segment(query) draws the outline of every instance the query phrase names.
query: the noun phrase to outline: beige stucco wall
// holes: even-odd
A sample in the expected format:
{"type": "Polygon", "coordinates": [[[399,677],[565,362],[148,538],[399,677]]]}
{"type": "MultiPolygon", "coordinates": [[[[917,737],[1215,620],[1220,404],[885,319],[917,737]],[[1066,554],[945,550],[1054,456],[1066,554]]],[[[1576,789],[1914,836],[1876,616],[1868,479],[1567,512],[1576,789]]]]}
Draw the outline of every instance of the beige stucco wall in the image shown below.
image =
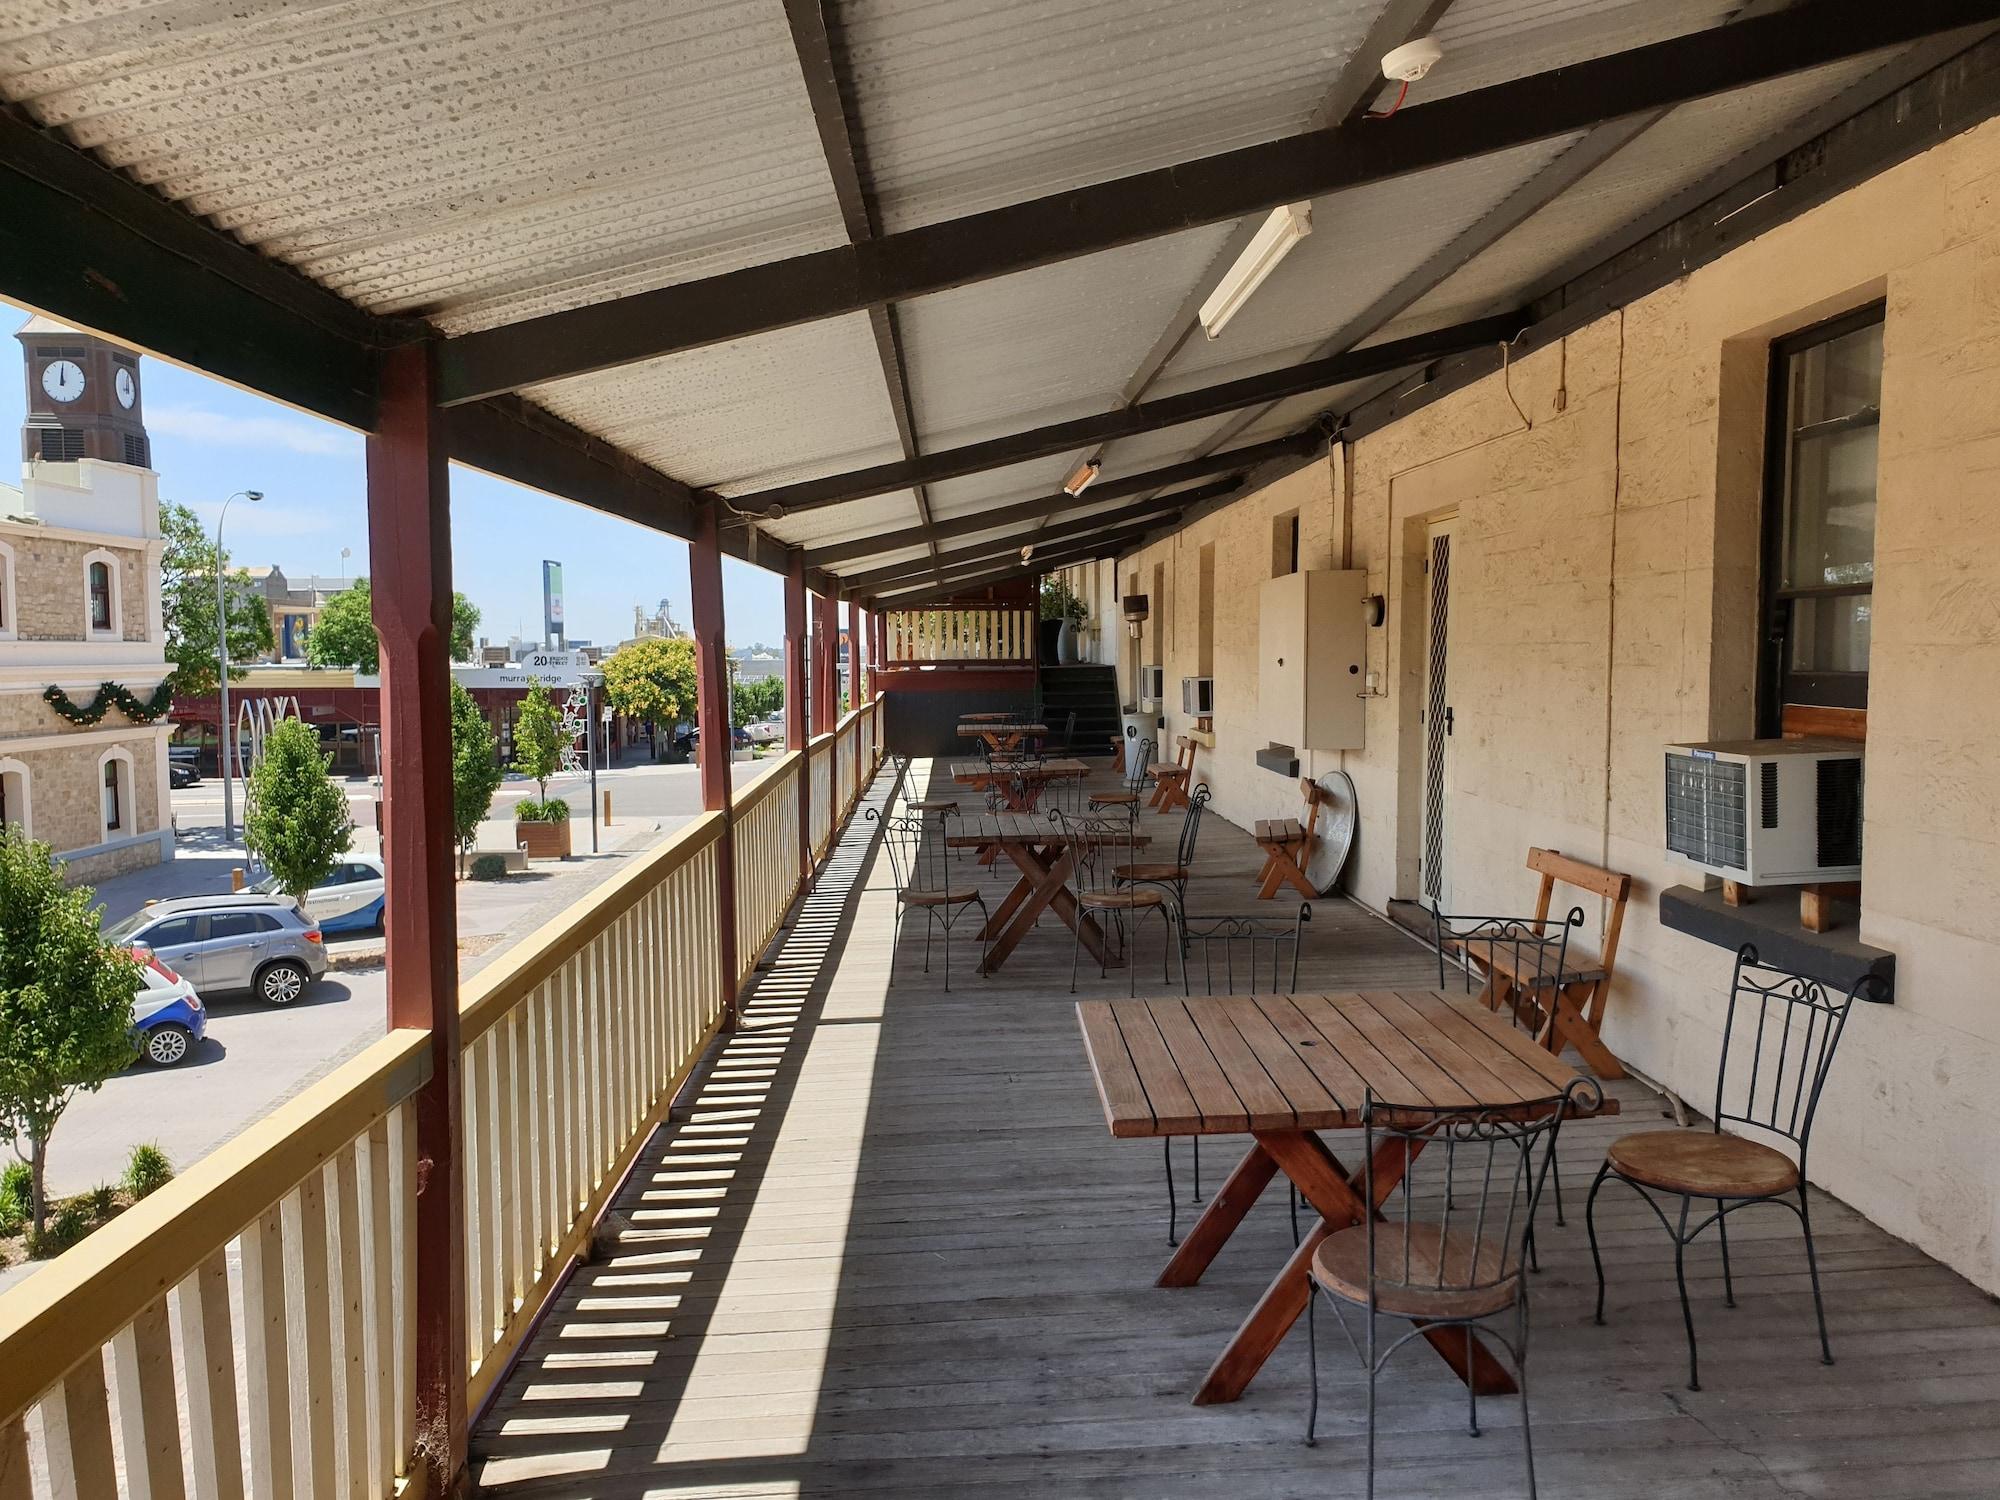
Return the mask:
{"type": "Polygon", "coordinates": [[[1301,565],[1365,567],[1391,612],[1368,646],[1385,695],[1369,702],[1364,749],[1307,758],[1312,773],[1343,764],[1357,783],[1362,823],[1348,882],[1370,906],[1416,894],[1425,522],[1456,512],[1452,583],[1456,782],[1451,809],[1453,906],[1511,911],[1533,897],[1522,856],[1535,843],[1627,870],[1635,879],[1606,1034],[1617,1052],[1705,1107],[1712,1088],[1730,954],[1659,927],[1657,891],[1696,878],[1663,856],[1662,745],[1750,731],[1763,399],[1771,338],[1887,296],[1861,937],[1898,953],[1897,1004],[1857,1010],[1823,1106],[1811,1161],[1813,1180],[1992,1290],[2000,1291],[2000,641],[2000,546],[1995,545],[1993,472],[2000,463],[2000,122],[1929,151],[1565,340],[1119,563],[1145,590],[1160,565],[1172,591],[1163,643],[1169,688],[1193,669],[1196,560],[1203,542],[1216,542],[1217,749],[1202,765],[1221,812],[1238,822],[1291,809],[1293,789],[1256,766],[1255,584],[1270,573],[1269,516],[1301,510],[1301,565]]]}
{"type": "Polygon", "coordinates": [[[20,640],[73,642],[86,640],[85,559],[95,550],[109,551],[118,566],[119,639],[136,642],[148,639],[151,615],[150,582],[153,575],[144,543],[106,536],[100,542],[46,535],[33,525],[0,525],[0,539],[13,548],[19,624],[15,626],[20,640]]]}

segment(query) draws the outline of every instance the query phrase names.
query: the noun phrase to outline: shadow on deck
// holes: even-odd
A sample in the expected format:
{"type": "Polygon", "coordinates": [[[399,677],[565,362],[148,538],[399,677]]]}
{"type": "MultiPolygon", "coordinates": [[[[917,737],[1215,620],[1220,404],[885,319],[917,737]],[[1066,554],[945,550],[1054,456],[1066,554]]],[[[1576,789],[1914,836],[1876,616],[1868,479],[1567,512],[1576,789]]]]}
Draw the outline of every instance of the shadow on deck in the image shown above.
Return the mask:
{"type": "MultiPolygon", "coordinates": [[[[1159,1147],[1109,1138],[1079,1043],[1068,985],[1070,937],[1051,914],[994,979],[976,979],[962,950],[949,996],[923,974],[918,934],[886,990],[893,905],[887,872],[858,817],[778,943],[690,1116],[653,1140],[618,1202],[599,1261],[579,1268],[475,1433],[475,1468],[484,1494],[511,1496],[1341,1496],[1361,1494],[1363,1379],[1338,1334],[1321,1339],[1320,1446],[1303,1447],[1307,1341],[1296,1331],[1236,1405],[1193,1408],[1193,1387],[1292,1245],[1281,1188],[1273,1188],[1198,1288],[1168,1292],[1151,1285],[1167,1249],[1159,1147]]],[[[1818,1364],[1804,1262],[1790,1214],[1740,1215],[1731,1226],[1739,1308],[1725,1310],[1714,1243],[1690,1251],[1705,1390],[1689,1393],[1669,1243],[1636,1197],[1606,1194],[1598,1218],[1611,1284],[1608,1327],[1590,1324],[1593,1282],[1579,1208],[1606,1141],[1663,1113],[1655,1095],[1618,1084],[1627,1115],[1573,1125],[1562,1137],[1570,1226],[1543,1225],[1530,1369],[1540,1492],[1547,1497],[1755,1500],[1777,1497],[1994,1495],[2000,1455],[2000,1308],[1962,1279],[1828,1198],[1815,1202],[1836,1366],[1818,1364]]],[[[1390,1366],[1381,1384],[1380,1496],[1523,1494],[1513,1403],[1483,1403],[1484,1437],[1466,1435],[1463,1389],[1419,1349],[1390,1366]]],[[[1435,987],[1433,957],[1397,930],[1341,901],[1316,903],[1300,988],[1435,987]]],[[[1255,846],[1218,817],[1203,831],[1201,912],[1249,909],[1255,846]]],[[[1125,977],[1085,966],[1082,993],[1124,994],[1125,977]]],[[[1204,1191],[1234,1159],[1226,1141],[1204,1151],[1204,1191]]],[[[887,768],[863,802],[878,806],[891,781],[887,768]]]]}

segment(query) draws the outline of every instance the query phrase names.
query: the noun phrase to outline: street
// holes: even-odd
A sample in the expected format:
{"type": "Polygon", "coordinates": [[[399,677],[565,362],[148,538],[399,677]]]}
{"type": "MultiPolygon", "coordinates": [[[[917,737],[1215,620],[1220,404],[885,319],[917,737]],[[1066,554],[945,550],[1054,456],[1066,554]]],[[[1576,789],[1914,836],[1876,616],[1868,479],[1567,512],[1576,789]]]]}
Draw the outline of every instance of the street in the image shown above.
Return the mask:
{"type": "MultiPolygon", "coordinates": [[[[183,1064],[167,1070],[139,1064],[71,1104],[53,1136],[48,1172],[51,1192],[67,1195],[119,1177],[133,1144],[158,1143],[179,1172],[382,1034],[387,1011],[379,935],[358,935],[328,941],[334,969],[294,1005],[276,1009],[246,998],[204,998],[210,1012],[207,1038],[183,1064]]],[[[699,777],[695,767],[636,764],[599,772],[599,790],[612,793],[615,822],[600,832],[601,854],[589,854],[588,778],[564,778],[550,783],[550,793],[571,801],[577,857],[498,881],[459,884],[460,977],[467,977],[617,871],[633,851],[653,845],[700,811],[699,777]]],[[[108,923],[155,899],[229,890],[231,867],[245,865],[242,848],[221,845],[221,784],[211,780],[171,794],[181,844],[173,864],[108,881],[97,891],[108,923]]],[[[372,787],[350,785],[358,852],[375,852],[372,787]]],[[[509,816],[481,825],[480,848],[506,848],[512,840],[509,816]]],[[[532,783],[510,778],[494,802],[498,812],[536,791],[532,783]]],[[[738,766],[745,778],[758,768],[738,766]]]]}

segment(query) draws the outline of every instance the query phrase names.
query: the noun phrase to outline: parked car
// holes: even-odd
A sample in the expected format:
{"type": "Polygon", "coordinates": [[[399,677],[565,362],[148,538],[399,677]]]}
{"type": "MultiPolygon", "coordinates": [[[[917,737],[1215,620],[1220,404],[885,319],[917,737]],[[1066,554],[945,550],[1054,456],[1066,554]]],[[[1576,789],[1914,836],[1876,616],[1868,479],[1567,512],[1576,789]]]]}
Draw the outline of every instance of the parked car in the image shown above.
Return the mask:
{"type": "Polygon", "coordinates": [[[135,949],[133,955],[141,960],[140,987],[134,998],[133,1013],[142,1057],[156,1066],[168,1067],[180,1065],[205,1035],[206,1010],[193,985],[148,951],[135,949]]]}
{"type": "Polygon", "coordinates": [[[177,789],[196,785],[202,780],[194,764],[190,761],[178,759],[169,760],[168,770],[170,787],[177,789]]]}
{"type": "MultiPolygon", "coordinates": [[[[333,870],[324,883],[306,892],[304,913],[325,935],[374,931],[382,927],[385,919],[385,870],[381,859],[372,856],[348,855],[333,870]]],[[[251,885],[254,892],[283,900],[274,879],[268,877],[251,885]]]]}
{"type": "Polygon", "coordinates": [[[148,906],[104,930],[107,938],[153,955],[206,996],[246,991],[271,1004],[290,1004],[327,970],[321,929],[298,912],[289,900],[253,893],[168,899],[148,906]]]}
{"type": "Polygon", "coordinates": [[[748,726],[747,733],[753,742],[766,745],[783,741],[785,729],[781,720],[777,722],[767,719],[748,726]]]}
{"type": "MultiPolygon", "coordinates": [[[[700,730],[698,726],[681,731],[676,745],[683,754],[691,756],[697,753],[699,744],[700,730]]],[[[731,730],[731,742],[733,750],[748,750],[754,743],[748,730],[738,727],[731,730]]]]}

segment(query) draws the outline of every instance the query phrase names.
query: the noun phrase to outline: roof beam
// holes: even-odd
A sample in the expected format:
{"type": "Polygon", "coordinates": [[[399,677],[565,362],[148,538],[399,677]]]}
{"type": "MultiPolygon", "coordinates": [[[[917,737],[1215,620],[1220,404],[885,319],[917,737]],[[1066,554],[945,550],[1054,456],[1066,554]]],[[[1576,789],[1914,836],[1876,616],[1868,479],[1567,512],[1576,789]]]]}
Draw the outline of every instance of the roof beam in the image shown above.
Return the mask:
{"type": "Polygon", "coordinates": [[[1405,109],[1392,125],[1368,121],[1315,131],[840,247],[546,315],[446,340],[439,365],[442,400],[457,403],[935,292],[1540,141],[1991,19],[1992,0],[1804,0],[1784,10],[1712,29],[1405,109]]]}
{"type": "Polygon", "coordinates": [[[1524,325],[1526,317],[1504,314],[1408,338],[1333,354],[1314,361],[1105,412],[941,451],[919,458],[789,484],[732,498],[740,510],[798,512],[899,490],[918,483],[978,473],[1162,429],[1381,374],[1419,366],[1450,355],[1510,340],[1524,325]]]}
{"type": "Polygon", "coordinates": [[[1024,564],[1017,560],[994,567],[963,570],[937,581],[921,580],[875,594],[872,601],[879,605],[896,605],[917,596],[928,598],[1023,576],[1029,576],[1119,553],[1158,530],[1160,522],[1131,528],[1035,558],[1024,564]]]}
{"type": "MultiPolygon", "coordinates": [[[[1082,496],[1058,495],[939,520],[929,526],[867,536],[810,549],[804,554],[807,566],[821,567],[923,545],[929,535],[942,539],[996,529],[1137,494],[1145,494],[1221,473],[1245,472],[1261,462],[1300,454],[1321,441],[1316,434],[1297,434],[1093,485],[1082,496]]],[[[1186,498],[1166,495],[1160,499],[1186,498]]]]}
{"type": "MultiPolygon", "coordinates": [[[[866,572],[841,575],[842,588],[864,594],[888,583],[944,568],[1016,554],[1026,545],[1038,551],[1107,530],[1124,528],[1143,520],[1149,525],[1168,525],[1180,519],[1192,491],[1162,498],[1142,508],[1105,512],[1035,531],[1030,535],[1016,533],[975,543],[952,551],[936,554],[935,561],[917,560],[886,565],[866,572]]],[[[1228,493],[1238,486],[1234,484],[1207,487],[1200,498],[1210,498],[1213,493],[1228,493]]]]}

